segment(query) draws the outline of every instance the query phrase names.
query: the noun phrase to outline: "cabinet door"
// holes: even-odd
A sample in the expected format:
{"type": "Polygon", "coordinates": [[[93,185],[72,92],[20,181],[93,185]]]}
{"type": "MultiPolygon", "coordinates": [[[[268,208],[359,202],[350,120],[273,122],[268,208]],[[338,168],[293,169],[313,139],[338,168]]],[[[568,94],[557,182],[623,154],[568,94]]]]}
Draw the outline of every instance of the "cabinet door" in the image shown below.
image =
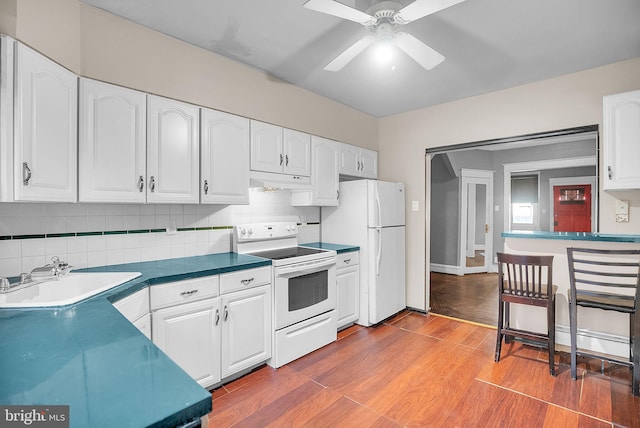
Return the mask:
{"type": "Polygon", "coordinates": [[[15,95],[14,186],[15,200],[73,202],[77,201],[77,79],[76,75],[18,42],[16,49],[15,95]]]}
{"type": "Polygon", "coordinates": [[[271,355],[271,343],[272,339],[271,322],[271,305],[270,286],[266,287],[259,287],[222,296],[222,338],[221,342],[222,354],[222,378],[266,361],[271,355]]]}
{"type": "Polygon", "coordinates": [[[199,108],[196,106],[156,96],[147,95],[147,132],[148,136],[147,145],[147,202],[184,203],[199,203],[199,108]]]}
{"type": "Polygon", "coordinates": [[[339,328],[354,322],[359,318],[359,266],[351,266],[346,268],[338,269],[336,274],[337,288],[337,306],[338,318],[337,327],[339,328]]]}
{"type": "Polygon", "coordinates": [[[251,123],[251,129],[250,166],[251,170],[267,172],[282,173],[284,164],[283,141],[283,128],[270,124],[252,120],[251,123]]]}
{"type": "Polygon", "coordinates": [[[249,119],[208,109],[202,109],[201,124],[201,203],[230,204],[249,204],[249,148],[250,132],[249,119]]]}
{"type": "Polygon", "coordinates": [[[339,173],[344,175],[357,176],[360,174],[360,165],[359,160],[360,156],[358,147],[346,144],[341,144],[340,148],[339,163],[339,173]]]}
{"type": "Polygon", "coordinates": [[[371,150],[360,148],[360,176],[364,178],[376,179],[378,174],[377,171],[377,152],[371,150]]]}
{"type": "Polygon", "coordinates": [[[336,142],[319,137],[314,136],[312,140],[313,170],[312,180],[313,186],[313,204],[320,206],[338,206],[339,184],[336,142]]]}
{"type": "Polygon", "coordinates": [[[146,157],[146,95],[140,92],[88,79],[80,78],[79,196],[79,202],[119,202],[144,203],[146,199],[144,189],[146,157]]]}
{"type": "Polygon", "coordinates": [[[284,162],[284,173],[289,175],[306,176],[311,176],[311,136],[305,133],[288,129],[284,129],[284,153],[285,157],[284,162]]]}
{"type": "Polygon", "coordinates": [[[220,305],[220,298],[214,298],[153,311],[152,318],[153,327],[152,332],[153,342],[186,372],[203,387],[208,387],[220,381],[220,327],[219,323],[220,305]]]}
{"type": "Polygon", "coordinates": [[[638,168],[638,159],[640,159],[640,91],[630,92],[603,97],[603,144],[604,178],[603,189],[608,190],[640,189],[640,168],[638,168]]]}

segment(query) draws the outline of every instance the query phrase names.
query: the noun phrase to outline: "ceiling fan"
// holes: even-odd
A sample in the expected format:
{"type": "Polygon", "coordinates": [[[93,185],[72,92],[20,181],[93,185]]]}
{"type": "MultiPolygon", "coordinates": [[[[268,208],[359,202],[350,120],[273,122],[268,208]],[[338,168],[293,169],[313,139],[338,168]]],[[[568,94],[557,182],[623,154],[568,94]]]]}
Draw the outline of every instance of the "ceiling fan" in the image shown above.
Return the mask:
{"type": "Polygon", "coordinates": [[[360,39],[340,54],[323,68],[329,71],[339,71],[354,58],[374,42],[382,49],[388,52],[394,44],[426,69],[430,70],[442,62],[445,57],[413,36],[405,32],[398,31],[399,28],[406,24],[459,3],[466,0],[416,0],[403,8],[398,3],[391,1],[382,1],[373,5],[366,13],[334,0],[309,0],[302,6],[306,8],[362,24],[372,33],[360,39]]]}

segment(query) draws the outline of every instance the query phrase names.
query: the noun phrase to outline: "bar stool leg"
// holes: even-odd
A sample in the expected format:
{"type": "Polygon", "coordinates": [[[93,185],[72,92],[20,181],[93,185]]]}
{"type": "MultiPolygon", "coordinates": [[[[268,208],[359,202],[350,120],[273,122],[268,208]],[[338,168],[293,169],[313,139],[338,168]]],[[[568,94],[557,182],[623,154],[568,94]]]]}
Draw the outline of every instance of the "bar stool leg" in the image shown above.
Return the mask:
{"type": "Polygon", "coordinates": [[[576,298],[575,293],[571,293],[569,305],[570,319],[570,330],[571,352],[571,375],[572,379],[577,380],[577,305],[575,304],[576,298]]]}
{"type": "Polygon", "coordinates": [[[632,392],[634,396],[640,396],[640,324],[640,318],[633,312],[630,316],[631,320],[630,337],[630,341],[632,357],[632,374],[633,378],[632,383],[632,392]]]}
{"type": "Polygon", "coordinates": [[[555,376],[555,295],[553,295],[551,303],[547,308],[547,317],[548,339],[548,353],[550,373],[553,376],[555,376]]]}
{"type": "Polygon", "coordinates": [[[503,323],[504,311],[504,303],[501,298],[499,298],[498,319],[497,332],[497,336],[495,354],[495,362],[498,362],[500,358],[501,348],[503,335],[502,334],[503,323]]]}

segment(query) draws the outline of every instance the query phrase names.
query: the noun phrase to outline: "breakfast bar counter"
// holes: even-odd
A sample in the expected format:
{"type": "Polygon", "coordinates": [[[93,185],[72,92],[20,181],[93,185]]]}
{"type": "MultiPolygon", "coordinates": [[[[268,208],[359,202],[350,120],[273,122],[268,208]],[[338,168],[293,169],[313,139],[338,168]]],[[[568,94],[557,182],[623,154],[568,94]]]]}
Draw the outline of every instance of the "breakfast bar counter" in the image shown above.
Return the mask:
{"type": "MultiPolygon", "coordinates": [[[[569,232],[519,231],[502,232],[505,239],[504,252],[516,254],[553,255],[553,281],[558,287],[556,298],[556,344],[570,346],[569,329],[568,295],[570,286],[568,268],[567,247],[583,248],[616,249],[640,249],[640,235],[625,235],[594,233],[569,232]]],[[[579,314],[578,327],[578,343],[579,347],[606,354],[624,357],[628,356],[629,319],[628,315],[595,309],[582,308],[579,314]]],[[[544,331],[546,324],[545,315],[534,308],[512,305],[512,322],[518,328],[528,329],[536,331],[544,331]]]]}

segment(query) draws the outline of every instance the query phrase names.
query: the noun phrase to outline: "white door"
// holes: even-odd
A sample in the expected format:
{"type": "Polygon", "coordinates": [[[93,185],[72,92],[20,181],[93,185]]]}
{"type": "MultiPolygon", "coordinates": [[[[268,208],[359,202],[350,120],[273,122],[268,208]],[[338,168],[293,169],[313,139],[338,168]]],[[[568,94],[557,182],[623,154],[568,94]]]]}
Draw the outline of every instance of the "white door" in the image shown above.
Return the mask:
{"type": "Polygon", "coordinates": [[[251,126],[250,169],[256,171],[282,173],[284,164],[283,141],[283,128],[278,126],[253,120],[252,119],[251,126]]]}
{"type": "Polygon", "coordinates": [[[147,162],[147,202],[186,203],[199,203],[199,108],[196,106],[157,96],[148,95],[147,120],[148,127],[147,162]]]}
{"type": "Polygon", "coordinates": [[[338,206],[339,188],[339,177],[337,163],[337,157],[336,142],[319,137],[313,136],[312,141],[313,165],[313,170],[312,181],[314,188],[313,193],[314,205],[323,206],[338,206]]]}
{"type": "Polygon", "coordinates": [[[377,173],[377,152],[368,149],[360,148],[360,176],[363,178],[376,179],[378,174],[377,173]]]}
{"type": "Polygon", "coordinates": [[[470,273],[491,272],[493,263],[493,210],[493,171],[462,169],[461,191],[460,218],[459,265],[463,273],[470,273]],[[476,258],[476,248],[479,252],[476,258]]]}
{"type": "Polygon", "coordinates": [[[368,273],[369,281],[369,324],[375,324],[400,311],[406,307],[405,298],[405,226],[369,229],[369,241],[370,245],[368,273]]]}
{"type": "Polygon", "coordinates": [[[249,204],[249,148],[250,132],[249,119],[213,110],[202,108],[201,113],[201,175],[200,194],[202,203],[227,204],[249,204]]]}
{"type": "Polygon", "coordinates": [[[223,378],[265,361],[271,356],[272,329],[271,325],[271,287],[257,287],[252,289],[231,293],[222,297],[222,335],[221,339],[222,357],[222,374],[223,378]]]}
{"type": "Polygon", "coordinates": [[[17,42],[15,61],[16,66],[15,79],[15,119],[14,188],[15,200],[36,201],[77,202],[77,79],[76,75],[22,44],[17,42]]]}
{"type": "Polygon", "coordinates": [[[337,308],[338,316],[337,327],[339,328],[357,320],[359,316],[359,265],[337,269],[336,279],[337,285],[337,308]]]}
{"type": "Polygon", "coordinates": [[[399,226],[405,224],[405,197],[404,184],[370,180],[372,181],[367,181],[368,202],[369,206],[368,211],[368,223],[369,227],[376,227],[399,226]]]}
{"type": "Polygon", "coordinates": [[[640,169],[637,162],[640,158],[640,90],[630,92],[603,97],[603,145],[604,181],[603,186],[604,190],[640,189],[640,169]]]}
{"type": "Polygon", "coordinates": [[[284,129],[283,137],[284,157],[284,167],[283,172],[288,175],[305,176],[307,177],[311,175],[311,136],[305,133],[289,129],[284,129]]]}
{"type": "Polygon", "coordinates": [[[153,342],[186,372],[203,387],[207,387],[220,381],[220,328],[218,318],[220,314],[220,298],[214,298],[175,306],[154,311],[152,317],[153,327],[152,332],[153,342]]]}
{"type": "Polygon", "coordinates": [[[145,189],[146,165],[146,95],[140,92],[93,80],[80,78],[79,198],[79,202],[129,202],[142,203],[146,202],[145,189]]]}

